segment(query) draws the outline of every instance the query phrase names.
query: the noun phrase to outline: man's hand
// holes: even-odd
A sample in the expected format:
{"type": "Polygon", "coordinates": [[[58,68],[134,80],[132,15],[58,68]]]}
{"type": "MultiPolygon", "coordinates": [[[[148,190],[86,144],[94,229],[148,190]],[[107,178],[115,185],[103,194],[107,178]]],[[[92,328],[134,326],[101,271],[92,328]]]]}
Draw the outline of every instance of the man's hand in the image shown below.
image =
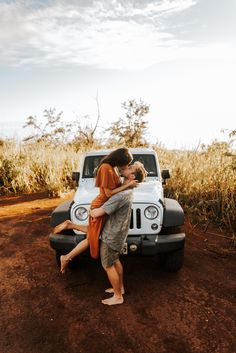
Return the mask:
{"type": "Polygon", "coordinates": [[[132,180],[127,183],[128,187],[133,188],[138,186],[138,180],[132,180]]]}
{"type": "Polygon", "coordinates": [[[90,209],[89,215],[94,218],[97,218],[102,216],[106,213],[105,212],[102,208],[101,206],[100,208],[90,209]]]}

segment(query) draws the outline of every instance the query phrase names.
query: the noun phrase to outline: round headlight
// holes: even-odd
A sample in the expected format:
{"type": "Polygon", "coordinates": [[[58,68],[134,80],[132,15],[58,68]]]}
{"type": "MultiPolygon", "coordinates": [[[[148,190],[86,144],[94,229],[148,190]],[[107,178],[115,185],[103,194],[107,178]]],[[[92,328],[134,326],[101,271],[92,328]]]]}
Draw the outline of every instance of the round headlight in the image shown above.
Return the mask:
{"type": "Polygon", "coordinates": [[[88,212],[86,208],[84,207],[79,207],[75,210],[75,214],[76,218],[80,221],[85,221],[88,217],[88,212]]]}
{"type": "Polygon", "coordinates": [[[158,216],[159,212],[157,208],[153,206],[149,206],[145,209],[144,213],[145,217],[149,219],[154,219],[158,216]]]}

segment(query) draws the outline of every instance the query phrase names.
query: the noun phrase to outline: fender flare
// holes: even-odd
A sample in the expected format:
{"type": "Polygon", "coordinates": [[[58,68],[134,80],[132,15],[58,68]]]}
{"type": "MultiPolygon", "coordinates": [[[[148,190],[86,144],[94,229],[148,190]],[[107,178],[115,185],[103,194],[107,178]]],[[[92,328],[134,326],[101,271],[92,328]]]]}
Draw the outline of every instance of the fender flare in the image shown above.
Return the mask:
{"type": "Polygon", "coordinates": [[[75,201],[66,201],[55,208],[55,209],[52,213],[50,223],[51,226],[54,227],[59,224],[65,221],[66,220],[71,219],[70,214],[70,210],[74,202],[75,201]]]}
{"type": "Polygon", "coordinates": [[[164,198],[164,205],[163,222],[163,226],[165,227],[182,226],[184,223],[184,212],[178,201],[168,198],[164,198]]]}

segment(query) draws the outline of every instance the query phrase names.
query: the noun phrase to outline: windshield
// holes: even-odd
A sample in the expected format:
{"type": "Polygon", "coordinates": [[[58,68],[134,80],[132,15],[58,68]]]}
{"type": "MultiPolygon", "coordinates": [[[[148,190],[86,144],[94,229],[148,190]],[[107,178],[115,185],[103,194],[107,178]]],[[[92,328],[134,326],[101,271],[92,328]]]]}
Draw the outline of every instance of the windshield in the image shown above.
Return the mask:
{"type": "MultiPolygon", "coordinates": [[[[135,161],[139,161],[144,164],[144,166],[148,173],[147,177],[154,177],[158,176],[157,171],[156,163],[154,155],[148,154],[133,154],[133,160],[131,164],[135,162],[135,161]]],[[[94,178],[96,169],[104,155],[99,156],[99,155],[95,156],[87,156],[84,161],[83,178],[94,178]]]]}

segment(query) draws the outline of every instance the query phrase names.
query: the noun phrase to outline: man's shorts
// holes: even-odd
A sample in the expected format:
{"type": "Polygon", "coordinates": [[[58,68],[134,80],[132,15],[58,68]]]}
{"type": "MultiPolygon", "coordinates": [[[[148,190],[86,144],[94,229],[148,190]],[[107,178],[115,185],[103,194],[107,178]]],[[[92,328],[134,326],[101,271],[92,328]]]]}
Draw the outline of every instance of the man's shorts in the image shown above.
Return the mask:
{"type": "Polygon", "coordinates": [[[120,252],[114,250],[108,246],[105,242],[101,241],[100,250],[100,252],[101,262],[104,269],[108,268],[114,265],[114,264],[119,258],[120,252]]]}

